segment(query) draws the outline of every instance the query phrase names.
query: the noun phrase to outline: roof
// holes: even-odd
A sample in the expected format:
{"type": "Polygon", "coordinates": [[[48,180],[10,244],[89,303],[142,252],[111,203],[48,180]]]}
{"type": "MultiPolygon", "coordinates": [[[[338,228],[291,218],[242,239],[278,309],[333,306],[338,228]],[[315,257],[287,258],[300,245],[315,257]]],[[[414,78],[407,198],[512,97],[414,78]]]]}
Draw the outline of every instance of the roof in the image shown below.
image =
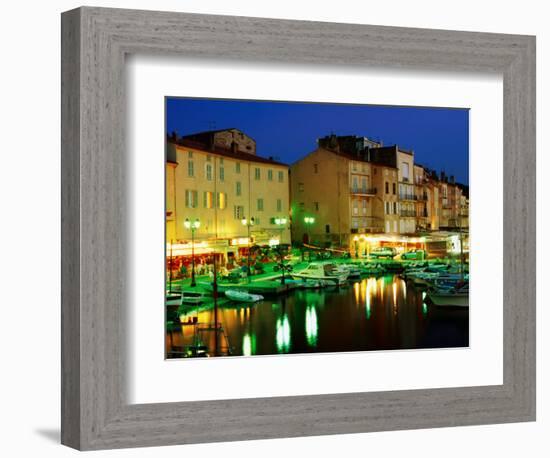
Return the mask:
{"type": "Polygon", "coordinates": [[[240,152],[233,152],[233,151],[215,146],[209,149],[205,147],[202,143],[193,141],[185,138],[180,138],[175,142],[168,139],[168,143],[174,144],[176,146],[193,148],[193,149],[202,151],[209,154],[215,154],[220,156],[242,161],[254,162],[288,167],[288,164],[287,164],[253,154],[240,152]]]}
{"type": "Polygon", "coordinates": [[[197,132],[182,136],[181,138],[184,138],[193,136],[209,134],[213,134],[227,131],[236,130],[243,133],[240,129],[233,127],[228,127],[230,128],[217,129],[197,132]]]}
{"type": "Polygon", "coordinates": [[[324,147],[318,147],[316,150],[312,151],[293,163],[293,165],[296,164],[315,152],[321,151],[325,151],[331,153],[349,160],[370,164],[379,167],[386,167],[392,169],[396,169],[398,168],[383,163],[377,162],[369,161],[357,156],[350,154],[334,150],[324,147]]]}

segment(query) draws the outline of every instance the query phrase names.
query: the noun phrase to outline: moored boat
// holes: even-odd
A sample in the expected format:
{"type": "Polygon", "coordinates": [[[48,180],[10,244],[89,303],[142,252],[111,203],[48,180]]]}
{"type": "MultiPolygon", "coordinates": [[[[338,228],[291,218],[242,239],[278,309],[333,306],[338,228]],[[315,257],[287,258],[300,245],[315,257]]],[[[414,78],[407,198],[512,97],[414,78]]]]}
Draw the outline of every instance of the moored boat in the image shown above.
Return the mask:
{"type": "Polygon", "coordinates": [[[435,306],[468,307],[469,305],[469,283],[467,282],[460,286],[449,288],[434,288],[428,292],[427,297],[435,306]]]}
{"type": "Polygon", "coordinates": [[[231,289],[225,291],[225,296],[232,301],[252,303],[260,301],[264,299],[263,295],[256,294],[252,294],[242,290],[231,289]]]}
{"type": "Polygon", "coordinates": [[[300,278],[308,280],[322,280],[333,284],[340,285],[345,283],[349,276],[349,272],[346,270],[338,270],[334,263],[326,262],[315,262],[309,264],[306,268],[298,272],[294,272],[291,274],[293,278],[300,278]]]}

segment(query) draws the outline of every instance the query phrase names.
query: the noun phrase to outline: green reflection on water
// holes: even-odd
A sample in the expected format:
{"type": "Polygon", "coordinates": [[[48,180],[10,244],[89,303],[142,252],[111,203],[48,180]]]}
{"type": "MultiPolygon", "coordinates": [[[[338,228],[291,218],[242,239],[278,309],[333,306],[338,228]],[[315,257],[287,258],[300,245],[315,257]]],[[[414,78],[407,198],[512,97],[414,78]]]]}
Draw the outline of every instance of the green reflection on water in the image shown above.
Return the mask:
{"type": "Polygon", "coordinates": [[[290,351],[291,341],[290,326],[288,318],[289,316],[285,315],[281,318],[280,316],[277,320],[276,325],[276,345],[278,353],[284,353],[290,351]]]}
{"type": "Polygon", "coordinates": [[[315,306],[309,305],[306,310],[305,321],[306,338],[308,345],[312,347],[316,347],[317,343],[318,329],[318,325],[317,314],[315,306]]]}
{"type": "Polygon", "coordinates": [[[250,356],[256,354],[256,338],[255,334],[249,335],[251,334],[247,333],[243,336],[243,342],[242,351],[244,356],[250,356]]]}

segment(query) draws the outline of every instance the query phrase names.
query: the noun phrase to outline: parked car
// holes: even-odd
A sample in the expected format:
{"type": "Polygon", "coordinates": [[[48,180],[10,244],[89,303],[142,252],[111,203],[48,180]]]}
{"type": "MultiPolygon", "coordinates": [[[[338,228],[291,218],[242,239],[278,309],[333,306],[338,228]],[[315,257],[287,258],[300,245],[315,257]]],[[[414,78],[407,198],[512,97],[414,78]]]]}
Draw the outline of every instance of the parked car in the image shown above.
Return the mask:
{"type": "Polygon", "coordinates": [[[427,255],[426,251],[424,250],[418,249],[414,249],[402,254],[401,257],[402,260],[422,260],[426,259],[427,255]]]}
{"type": "Polygon", "coordinates": [[[378,259],[381,258],[386,258],[393,259],[396,255],[397,253],[394,247],[382,247],[374,250],[370,252],[369,257],[378,259]]]}

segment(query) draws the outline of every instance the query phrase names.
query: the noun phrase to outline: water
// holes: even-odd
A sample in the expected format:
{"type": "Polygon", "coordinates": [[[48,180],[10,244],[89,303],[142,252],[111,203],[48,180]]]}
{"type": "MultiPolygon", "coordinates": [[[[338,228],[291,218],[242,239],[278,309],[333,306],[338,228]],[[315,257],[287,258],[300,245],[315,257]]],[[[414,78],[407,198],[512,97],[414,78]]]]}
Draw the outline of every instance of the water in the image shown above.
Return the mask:
{"type": "MultiPolygon", "coordinates": [[[[296,290],[284,296],[270,298],[250,306],[219,307],[218,318],[226,335],[219,337],[219,348],[224,355],[229,346],[232,355],[268,355],[275,354],[431,348],[466,347],[469,340],[468,309],[449,309],[430,306],[423,301],[425,294],[394,275],[377,278],[366,278],[343,287],[317,290],[296,290]]],[[[192,344],[197,331],[197,326],[176,327],[167,339],[167,348],[192,344]]],[[[214,331],[198,331],[202,343],[208,347],[209,354],[214,355],[214,331]]],[[[196,317],[201,324],[214,323],[214,310],[208,310],[189,314],[196,317]]]]}

